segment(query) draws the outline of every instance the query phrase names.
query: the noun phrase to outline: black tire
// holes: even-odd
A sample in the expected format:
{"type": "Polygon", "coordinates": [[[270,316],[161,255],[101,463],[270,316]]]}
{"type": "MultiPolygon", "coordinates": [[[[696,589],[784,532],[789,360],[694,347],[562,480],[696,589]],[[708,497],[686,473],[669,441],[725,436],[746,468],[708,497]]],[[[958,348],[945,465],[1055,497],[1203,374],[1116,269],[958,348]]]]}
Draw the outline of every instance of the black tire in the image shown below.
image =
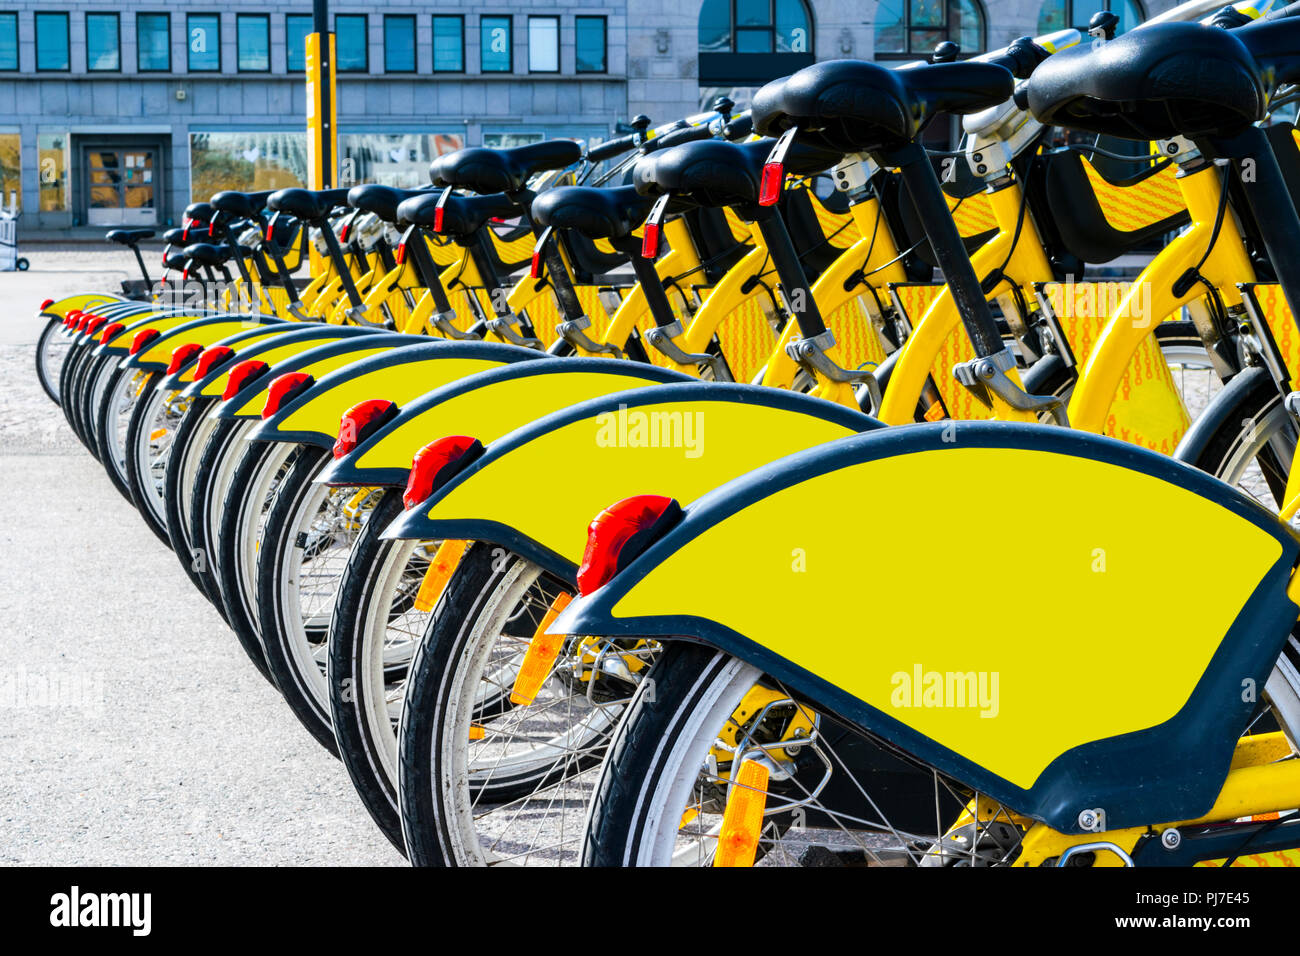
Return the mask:
{"type": "MultiPolygon", "coordinates": [[[[387,706],[387,701],[375,701],[364,673],[375,650],[368,635],[376,615],[383,615],[385,625],[393,612],[391,578],[402,574],[408,563],[409,542],[380,539],[383,531],[402,511],[401,490],[389,489],[378,502],[351,552],[331,622],[328,643],[328,672],[330,715],[339,752],[360,799],[381,831],[400,852],[405,853],[398,807],[395,760],[392,752],[396,728],[389,727],[391,740],[377,739],[378,728],[371,708],[387,706]]],[[[385,679],[401,680],[398,668],[405,672],[410,665],[384,663],[385,679]]]]}
{"type": "Polygon", "coordinates": [[[67,344],[60,341],[64,330],[62,318],[49,318],[39,336],[36,349],[35,362],[38,380],[43,390],[51,400],[61,405],[59,390],[60,373],[67,354],[67,344]]]}
{"type": "Polygon", "coordinates": [[[1266,488],[1243,488],[1267,506],[1277,510],[1283,498],[1295,440],[1295,430],[1283,405],[1284,396],[1267,370],[1261,367],[1250,367],[1233,378],[1219,393],[1185,436],[1174,457],[1240,487],[1238,472],[1252,459],[1266,488]]]}
{"type": "Polygon", "coordinates": [[[229,474],[238,463],[237,457],[243,446],[243,438],[257,425],[257,419],[218,420],[198,453],[198,464],[192,486],[188,525],[190,550],[206,556],[206,561],[190,564],[198,578],[201,587],[225,617],[226,610],[220,587],[217,565],[220,559],[217,543],[221,508],[230,484],[225,484],[218,490],[218,483],[229,478],[229,474]]]}
{"type": "Polygon", "coordinates": [[[76,436],[89,449],[79,414],[78,396],[84,367],[90,357],[92,347],[86,336],[81,336],[74,344],[63,367],[59,389],[62,400],[61,404],[66,420],[76,436]]]}
{"type": "Polygon", "coordinates": [[[96,422],[95,431],[99,459],[115,488],[129,501],[133,501],[125,463],[125,437],[119,443],[119,427],[124,411],[129,426],[129,409],[134,408],[134,397],[128,406],[115,405],[113,396],[129,388],[136,370],[126,370],[114,367],[104,388],[102,398],[96,410],[96,422]]]}
{"type": "Polygon", "coordinates": [[[148,375],[132,413],[127,432],[126,451],[126,471],[132,499],[149,529],[165,544],[171,545],[165,522],[165,516],[157,497],[146,483],[155,481],[153,475],[143,473],[141,460],[151,446],[150,430],[152,426],[152,406],[157,397],[157,388],[164,376],[162,372],[152,371],[148,375]]]}
{"type": "Polygon", "coordinates": [[[92,358],[87,367],[78,399],[80,406],[79,414],[89,442],[92,455],[108,467],[101,454],[99,434],[99,424],[101,407],[107,395],[107,386],[117,370],[118,356],[101,355],[92,358]]]}
{"type": "MultiPolygon", "coordinates": [[[[531,590],[539,584],[549,592],[569,591],[573,588],[503,549],[481,541],[468,547],[434,611],[409,671],[399,733],[399,802],[403,836],[411,864],[419,866],[473,865],[473,857],[488,855],[466,844],[480,835],[466,833],[453,794],[445,785],[464,790],[484,808],[527,798],[599,766],[617,712],[605,714],[592,735],[590,750],[578,747],[578,759],[526,764],[521,771],[505,773],[494,770],[489,787],[469,773],[463,777],[449,768],[446,756],[468,729],[451,718],[455,694],[464,692],[466,671],[480,633],[494,633],[490,617],[504,607],[517,631],[513,636],[527,642],[539,622],[527,618],[515,619],[513,603],[502,600],[514,575],[531,590]],[[524,572],[528,569],[536,576],[534,583],[524,572]]],[[[475,721],[509,714],[515,709],[505,694],[474,702],[475,721]]],[[[571,802],[560,796],[556,804],[571,802]]]]}
{"type": "Polygon", "coordinates": [[[310,644],[323,646],[328,637],[328,626],[314,627],[289,617],[298,612],[286,603],[285,588],[296,588],[299,582],[292,575],[290,567],[302,542],[299,538],[299,520],[310,506],[316,486],[312,483],[329,458],[329,451],[314,445],[302,445],[291,467],[280,484],[266,522],[257,563],[257,612],[262,646],[270,673],[293,713],[319,743],[337,757],[338,751],[329,717],[327,695],[323,692],[324,674],[320,674],[320,695],[314,692],[316,676],[300,669],[294,646],[298,628],[302,627],[310,644]]]}
{"type": "Polygon", "coordinates": [[[254,666],[273,685],[274,680],[269,671],[261,641],[256,606],[256,544],[262,512],[269,506],[279,476],[287,471],[293,456],[297,454],[297,446],[278,442],[255,441],[247,443],[234,472],[221,509],[218,533],[216,566],[225,619],[254,666]]]}
{"type": "Polygon", "coordinates": [[[190,525],[192,513],[188,513],[203,447],[215,426],[208,418],[208,413],[216,403],[216,399],[203,397],[194,399],[182,418],[173,438],[165,475],[164,500],[167,530],[171,546],[190,580],[219,610],[223,610],[218,590],[209,591],[205,577],[200,571],[212,563],[206,552],[195,548],[190,525]]]}

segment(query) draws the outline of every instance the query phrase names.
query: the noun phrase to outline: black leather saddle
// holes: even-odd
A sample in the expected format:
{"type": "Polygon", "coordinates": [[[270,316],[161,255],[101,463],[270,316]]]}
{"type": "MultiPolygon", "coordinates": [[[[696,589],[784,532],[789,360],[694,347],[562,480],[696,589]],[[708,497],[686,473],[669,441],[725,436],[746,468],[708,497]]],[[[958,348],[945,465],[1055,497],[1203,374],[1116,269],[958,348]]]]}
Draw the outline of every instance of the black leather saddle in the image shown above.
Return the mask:
{"type": "Polygon", "coordinates": [[[366,184],[350,188],[347,197],[348,204],[354,208],[373,214],[385,222],[392,223],[397,222],[397,207],[406,200],[415,197],[422,197],[429,194],[429,188],[417,189],[401,189],[375,184],[366,184]]]}
{"type": "Polygon", "coordinates": [[[318,225],[324,222],[335,208],[347,206],[348,188],[338,188],[316,191],[299,188],[289,188],[273,192],[267,201],[267,208],[274,211],[288,213],[302,220],[318,225]]]}
{"type": "Polygon", "coordinates": [[[139,229],[113,229],[106,234],[107,241],[129,247],[133,247],[144,239],[155,237],[155,230],[139,229]]]}
{"type": "Polygon", "coordinates": [[[243,192],[228,190],[215,194],[211,199],[210,203],[213,208],[235,219],[256,220],[266,207],[268,199],[274,191],[243,192]]]}
{"type": "Polygon", "coordinates": [[[844,153],[896,149],[915,139],[930,119],[942,113],[969,114],[1006,102],[1012,95],[1014,81],[1011,72],[1000,65],[972,61],[926,65],[906,70],[888,69],[870,61],[838,60],[815,64],[782,79],[770,82],[755,94],[751,111],[756,132],[774,137],[795,126],[801,130],[800,140],[844,153]]]}
{"type": "Polygon", "coordinates": [[[531,210],[533,221],[543,226],[575,231],[592,239],[619,239],[627,236],[643,223],[655,201],[654,195],[643,195],[633,186],[606,188],[573,186],[553,188],[544,192],[533,202],[531,210]]]}
{"type": "MultiPolygon", "coordinates": [[[[707,140],[674,147],[638,160],[633,171],[635,189],[643,195],[652,196],[667,194],[707,207],[755,204],[758,200],[763,166],[774,145],[773,140],[760,140],[743,144],[734,144],[719,140],[707,140]]],[[[785,155],[785,168],[788,173],[804,175],[822,171],[836,164],[843,154],[795,143],[785,155]]]]}
{"type": "MultiPolygon", "coordinates": [[[[456,239],[468,239],[494,218],[509,218],[521,214],[520,206],[504,194],[480,196],[447,196],[442,210],[441,227],[437,233],[456,239]]],[[[437,220],[436,213],[441,193],[430,193],[406,200],[398,206],[397,216],[398,222],[433,229],[437,220]]]]}
{"type": "Polygon", "coordinates": [[[230,259],[234,250],[228,246],[220,246],[208,243],[193,243],[183,248],[183,255],[192,263],[208,266],[220,266],[230,259]]]}
{"type": "Polygon", "coordinates": [[[184,211],[183,215],[185,219],[192,219],[206,222],[212,218],[214,211],[210,203],[206,202],[194,202],[187,206],[184,211]]]}
{"type": "Polygon", "coordinates": [[[163,257],[163,264],[166,269],[177,271],[182,271],[187,269],[190,263],[188,255],[183,251],[174,251],[167,254],[163,257]]]}
{"type": "Polygon", "coordinates": [[[1269,91],[1300,76],[1300,20],[1263,21],[1231,31],[1215,26],[1180,22],[1153,25],[1119,37],[1096,48],[1069,49],[1047,59],[1029,79],[1022,95],[1037,119],[1049,124],[1142,140],[1229,133],[1264,118],[1269,91]]]}
{"type": "Polygon", "coordinates": [[[434,185],[464,188],[480,194],[516,192],[524,187],[531,176],[539,172],[564,168],[578,161],[582,153],[580,144],[569,140],[551,140],[509,149],[467,148],[443,155],[430,164],[430,179],[434,185]]]}

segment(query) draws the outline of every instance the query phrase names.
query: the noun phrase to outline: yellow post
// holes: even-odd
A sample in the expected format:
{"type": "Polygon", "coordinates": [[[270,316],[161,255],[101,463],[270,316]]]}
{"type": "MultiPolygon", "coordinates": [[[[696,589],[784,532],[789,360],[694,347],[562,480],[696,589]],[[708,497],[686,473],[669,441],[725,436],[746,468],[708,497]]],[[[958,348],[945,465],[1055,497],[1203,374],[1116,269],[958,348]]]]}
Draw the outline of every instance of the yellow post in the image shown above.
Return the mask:
{"type": "MultiPolygon", "coordinates": [[[[308,189],[320,190],[335,186],[338,168],[335,73],[335,38],[328,28],[328,0],[317,0],[314,4],[314,32],[306,37],[306,85],[308,148],[308,189]]],[[[325,265],[311,245],[311,272],[318,276],[325,265]]]]}

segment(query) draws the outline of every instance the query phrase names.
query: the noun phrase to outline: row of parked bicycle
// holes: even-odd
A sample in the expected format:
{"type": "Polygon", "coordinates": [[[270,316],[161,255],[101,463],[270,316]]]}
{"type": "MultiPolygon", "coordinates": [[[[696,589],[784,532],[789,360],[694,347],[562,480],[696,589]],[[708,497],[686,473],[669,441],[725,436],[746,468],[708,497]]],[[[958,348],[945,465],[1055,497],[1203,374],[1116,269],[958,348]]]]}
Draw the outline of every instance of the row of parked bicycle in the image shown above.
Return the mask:
{"type": "MultiPolygon", "coordinates": [[[[572,141],[454,152],[432,163],[430,188],[218,193],[166,236],[165,281],[120,295],[93,292],[46,304],[37,370],[68,423],[230,626],[242,649],[318,741],[341,759],[379,830],[416,864],[762,865],[1292,865],[1300,852],[1300,660],[1294,470],[1300,291],[1300,146],[1279,116],[1300,77],[1300,3],[1273,13],[1193,2],[1117,38],[1114,15],[964,62],[950,43],[916,66],[826,61],[764,86],[741,114],[724,100],[711,112],[583,149],[572,141]],[[1172,235],[1134,283],[1085,279],[1085,269],[1172,235]],[[931,157],[919,138],[944,113],[963,116],[963,149],[931,157]]],[[[109,237],[136,250],[148,233],[118,230],[109,237]]]]}

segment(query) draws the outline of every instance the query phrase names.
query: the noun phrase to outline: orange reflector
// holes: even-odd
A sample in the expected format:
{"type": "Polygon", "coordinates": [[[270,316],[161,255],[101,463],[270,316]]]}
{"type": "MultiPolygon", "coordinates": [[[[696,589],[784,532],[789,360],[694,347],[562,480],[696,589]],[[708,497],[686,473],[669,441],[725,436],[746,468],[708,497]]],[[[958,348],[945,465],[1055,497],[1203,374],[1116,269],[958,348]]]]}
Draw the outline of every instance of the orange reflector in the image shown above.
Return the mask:
{"type": "Polygon", "coordinates": [[[415,609],[422,612],[429,612],[433,610],[451,575],[454,571],[468,546],[468,542],[461,540],[444,540],[439,546],[432,559],[414,601],[415,609]]]}
{"type": "Polygon", "coordinates": [[[746,760],[741,765],[730,790],[713,863],[715,867],[753,866],[763,821],[769,775],[766,766],[756,761],[746,760]]]}
{"type": "Polygon", "coordinates": [[[469,731],[469,740],[472,741],[481,740],[485,738],[485,729],[483,726],[475,724],[471,724],[469,731]]]}
{"type": "Polygon", "coordinates": [[[684,828],[697,818],[699,814],[698,808],[694,807],[689,807],[684,812],[681,820],[679,824],[679,830],[684,828]]]}
{"type": "Polygon", "coordinates": [[[524,706],[532,704],[551,670],[565,640],[565,635],[549,635],[546,631],[572,599],[572,595],[566,592],[558,595],[551,603],[538,626],[530,642],[513,685],[510,699],[513,704],[524,706]]]}
{"type": "Polygon", "coordinates": [[[150,441],[155,442],[161,439],[167,435],[167,430],[164,428],[157,428],[152,431],[150,435],[150,441]]]}

